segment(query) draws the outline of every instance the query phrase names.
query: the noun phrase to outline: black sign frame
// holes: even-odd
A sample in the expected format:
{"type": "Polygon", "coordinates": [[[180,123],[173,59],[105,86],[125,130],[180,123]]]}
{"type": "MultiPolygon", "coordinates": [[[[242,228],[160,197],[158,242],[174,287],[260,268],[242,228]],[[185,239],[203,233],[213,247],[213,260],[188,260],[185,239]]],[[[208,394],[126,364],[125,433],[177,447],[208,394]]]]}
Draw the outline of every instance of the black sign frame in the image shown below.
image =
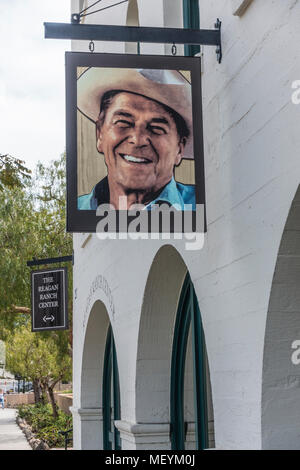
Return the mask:
{"type": "MultiPolygon", "coordinates": [[[[95,210],[80,210],[77,205],[78,189],[77,126],[77,67],[104,67],[177,70],[187,70],[191,72],[192,94],[193,134],[196,203],[204,207],[200,232],[206,232],[205,183],[204,158],[202,103],[201,78],[201,57],[137,55],[97,53],[66,52],[65,56],[66,72],[66,144],[67,166],[67,232],[96,232],[97,223],[102,219],[97,215],[95,210]]],[[[171,220],[170,233],[175,233],[173,220],[171,220]]],[[[194,218],[193,229],[188,231],[198,232],[194,218]]],[[[117,214],[124,211],[116,210],[117,214]]],[[[160,228],[159,233],[165,232],[160,228]]],[[[196,211],[191,211],[194,216],[196,211]]],[[[122,232],[117,228],[116,232],[122,232]]]]}
{"type": "MultiPolygon", "coordinates": [[[[68,311],[68,280],[67,267],[59,267],[61,268],[56,268],[36,270],[31,271],[31,320],[32,332],[48,331],[55,330],[66,330],[69,328],[68,311]],[[59,324],[39,327],[35,325],[37,325],[39,319],[38,319],[37,315],[41,315],[35,310],[35,276],[39,276],[45,273],[48,277],[52,273],[62,272],[62,283],[60,287],[61,295],[62,307],[61,309],[62,311],[60,316],[62,320],[59,324]]],[[[49,314],[53,315],[53,311],[49,314]]],[[[48,313],[45,313],[46,316],[48,313]]]]}

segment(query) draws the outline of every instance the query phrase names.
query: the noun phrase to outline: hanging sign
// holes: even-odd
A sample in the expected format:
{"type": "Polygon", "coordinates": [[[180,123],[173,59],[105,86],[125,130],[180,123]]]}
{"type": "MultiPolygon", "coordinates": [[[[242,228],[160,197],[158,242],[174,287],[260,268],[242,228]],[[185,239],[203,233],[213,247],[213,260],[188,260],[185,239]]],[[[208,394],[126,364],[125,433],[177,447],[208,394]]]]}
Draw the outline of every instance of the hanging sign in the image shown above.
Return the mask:
{"type": "Polygon", "coordinates": [[[49,330],[68,329],[67,290],[68,290],[67,277],[67,268],[64,267],[47,270],[31,271],[32,312],[32,332],[49,330]]]}
{"type": "Polygon", "coordinates": [[[67,230],[73,232],[154,233],[205,232],[205,201],[201,84],[201,59],[196,57],[82,53],[66,52],[67,139],[67,230]]]}

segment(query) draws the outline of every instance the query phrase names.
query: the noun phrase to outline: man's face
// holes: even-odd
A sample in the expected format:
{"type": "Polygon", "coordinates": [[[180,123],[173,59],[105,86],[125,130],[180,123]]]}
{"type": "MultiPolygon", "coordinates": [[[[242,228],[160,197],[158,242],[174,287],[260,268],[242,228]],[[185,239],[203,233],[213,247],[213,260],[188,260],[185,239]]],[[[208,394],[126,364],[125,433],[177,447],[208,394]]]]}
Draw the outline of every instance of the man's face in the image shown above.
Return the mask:
{"type": "Polygon", "coordinates": [[[180,140],[174,120],[164,107],[150,99],[127,92],[122,92],[114,96],[106,112],[104,122],[97,134],[97,148],[99,152],[104,153],[106,165],[108,170],[109,181],[121,186],[124,191],[157,192],[172,179],[174,166],[180,164],[184,145],[180,140]]]}

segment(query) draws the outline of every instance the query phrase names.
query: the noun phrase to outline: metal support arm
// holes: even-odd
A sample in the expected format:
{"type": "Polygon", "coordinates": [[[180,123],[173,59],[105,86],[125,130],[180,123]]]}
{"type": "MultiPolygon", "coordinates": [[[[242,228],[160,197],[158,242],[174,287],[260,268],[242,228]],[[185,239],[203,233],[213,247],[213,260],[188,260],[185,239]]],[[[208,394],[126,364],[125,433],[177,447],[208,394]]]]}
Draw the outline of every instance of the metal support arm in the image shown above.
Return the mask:
{"type": "Polygon", "coordinates": [[[174,44],[205,45],[217,46],[218,61],[221,62],[221,23],[219,19],[215,23],[215,30],[197,29],[167,28],[106,25],[53,23],[44,23],[45,31],[45,38],[97,41],[113,41],[126,42],[149,43],[174,44]]]}
{"type": "Polygon", "coordinates": [[[27,266],[33,266],[58,263],[70,261],[74,262],[73,261],[73,255],[68,255],[70,256],[64,256],[52,258],[39,259],[35,259],[27,261],[27,266]]]}

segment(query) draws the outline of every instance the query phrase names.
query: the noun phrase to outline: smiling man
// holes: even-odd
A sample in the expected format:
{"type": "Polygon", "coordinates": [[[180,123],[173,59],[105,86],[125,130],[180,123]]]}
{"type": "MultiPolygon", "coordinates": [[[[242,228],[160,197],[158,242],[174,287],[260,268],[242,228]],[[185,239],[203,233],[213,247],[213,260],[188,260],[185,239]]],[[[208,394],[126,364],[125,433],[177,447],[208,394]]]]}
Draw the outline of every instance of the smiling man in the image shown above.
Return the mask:
{"type": "Polygon", "coordinates": [[[167,203],[182,211],[188,203],[195,210],[195,194],[194,185],[187,185],[174,181],[174,170],[181,162],[182,158],[192,158],[192,139],[191,86],[182,74],[176,71],[96,68],[90,68],[78,79],[78,109],[96,124],[96,144],[98,152],[104,155],[108,175],[98,182],[91,192],[78,197],[78,210],[96,210],[100,204],[109,203],[119,210],[119,198],[126,196],[128,209],[134,204],[143,204],[148,211],[154,204],[167,203]]]}

